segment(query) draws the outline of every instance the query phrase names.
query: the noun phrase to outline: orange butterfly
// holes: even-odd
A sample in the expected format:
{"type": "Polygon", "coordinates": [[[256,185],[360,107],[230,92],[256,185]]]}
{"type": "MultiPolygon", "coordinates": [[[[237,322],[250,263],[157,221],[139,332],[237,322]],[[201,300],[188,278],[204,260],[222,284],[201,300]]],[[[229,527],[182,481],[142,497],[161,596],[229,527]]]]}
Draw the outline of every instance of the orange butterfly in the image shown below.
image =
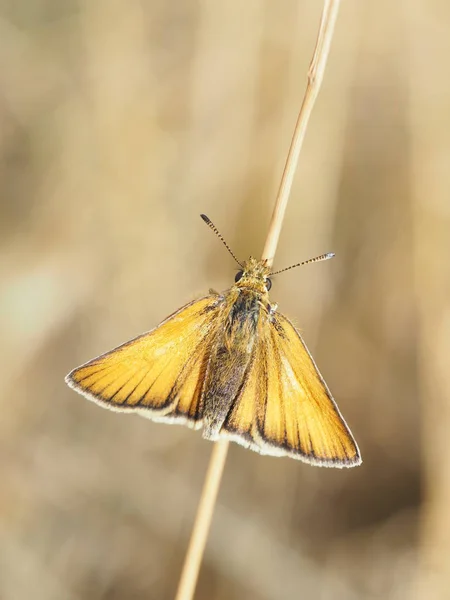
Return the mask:
{"type": "MultiPolygon", "coordinates": [[[[351,467],[361,464],[359,449],[314,361],[297,330],[287,318],[277,312],[277,305],[269,303],[270,267],[252,257],[242,266],[207,216],[201,215],[204,221],[213,229],[242,268],[235,277],[235,285],[221,294],[214,292],[185,306],[170,316],[154,329],[74,369],[66,378],[66,382],[78,392],[104,407],[119,411],[134,411],[143,416],[166,423],[183,423],[195,429],[203,428],[203,437],[212,440],[227,438],[262,454],[293,457],[315,465],[333,467],[351,467]]],[[[326,254],[301,264],[332,258],[333,254],[326,254]]]]}

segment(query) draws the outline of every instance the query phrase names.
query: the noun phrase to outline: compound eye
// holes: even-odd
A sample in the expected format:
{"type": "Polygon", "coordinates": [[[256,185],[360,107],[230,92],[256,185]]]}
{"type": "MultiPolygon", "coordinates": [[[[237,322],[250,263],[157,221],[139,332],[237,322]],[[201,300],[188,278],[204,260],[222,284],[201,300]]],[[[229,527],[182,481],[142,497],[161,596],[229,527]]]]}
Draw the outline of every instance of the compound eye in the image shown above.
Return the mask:
{"type": "Polygon", "coordinates": [[[238,271],[235,276],[235,282],[237,282],[241,279],[243,275],[243,271],[238,271]]]}
{"type": "Polygon", "coordinates": [[[267,278],[265,282],[266,290],[269,291],[270,291],[271,287],[272,287],[272,283],[271,279],[267,278]]]}

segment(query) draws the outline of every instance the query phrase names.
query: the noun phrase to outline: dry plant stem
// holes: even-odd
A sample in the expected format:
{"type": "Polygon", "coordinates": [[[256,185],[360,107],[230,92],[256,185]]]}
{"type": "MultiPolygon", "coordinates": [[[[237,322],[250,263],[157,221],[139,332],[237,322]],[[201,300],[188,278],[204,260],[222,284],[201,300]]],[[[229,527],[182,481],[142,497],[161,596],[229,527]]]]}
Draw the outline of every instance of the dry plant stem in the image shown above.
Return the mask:
{"type": "Polygon", "coordinates": [[[220,484],[228,450],[229,442],[225,440],[220,440],[214,444],[207,472],[205,477],[205,481],[198,507],[196,517],[191,536],[176,597],[176,600],[191,600],[193,597],[199,570],[213,514],[216,499],[220,484]]]}
{"type": "Polygon", "coordinates": [[[268,264],[272,265],[276,250],[285,213],[299,157],[309,120],[322,82],[339,7],[340,0],[325,0],[319,32],[313,57],[309,70],[307,87],[295,128],[282,177],[263,252],[262,258],[266,260],[268,264]]]}
{"type": "MultiPolygon", "coordinates": [[[[311,113],[321,85],[336,21],[340,0],[325,0],[318,36],[308,75],[308,84],[295,128],[276,200],[262,257],[271,265],[274,258],[300,152],[311,113]]],[[[212,453],[187,552],[175,600],[192,600],[217,496],[228,450],[229,441],[222,440],[215,443],[212,453]]]]}

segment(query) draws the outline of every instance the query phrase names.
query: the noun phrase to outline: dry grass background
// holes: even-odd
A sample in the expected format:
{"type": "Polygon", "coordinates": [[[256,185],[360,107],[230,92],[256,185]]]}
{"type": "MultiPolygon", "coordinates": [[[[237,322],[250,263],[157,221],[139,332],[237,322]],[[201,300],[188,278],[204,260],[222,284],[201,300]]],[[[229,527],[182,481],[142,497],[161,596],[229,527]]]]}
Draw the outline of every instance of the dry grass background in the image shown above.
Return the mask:
{"type": "MultiPolygon", "coordinates": [[[[277,186],[303,89],[322,7],[314,0],[179,1],[105,0],[6,2],[0,3],[0,250],[0,325],[2,374],[0,380],[0,594],[1,600],[111,600],[172,599],[211,447],[197,432],[106,412],[69,391],[62,379],[72,367],[152,327],[176,308],[211,287],[223,289],[233,280],[235,264],[197,215],[203,211],[213,219],[240,257],[261,252],[277,186]]],[[[449,443],[450,237],[450,85],[446,71],[450,48],[450,6],[444,0],[399,2],[346,0],[342,6],[324,85],[309,129],[275,264],[277,268],[333,249],[336,260],[287,273],[275,280],[271,296],[298,323],[359,442],[364,458],[363,467],[343,472],[315,469],[288,459],[264,458],[232,444],[196,598],[221,600],[450,598],[450,478],[449,443]]]]}

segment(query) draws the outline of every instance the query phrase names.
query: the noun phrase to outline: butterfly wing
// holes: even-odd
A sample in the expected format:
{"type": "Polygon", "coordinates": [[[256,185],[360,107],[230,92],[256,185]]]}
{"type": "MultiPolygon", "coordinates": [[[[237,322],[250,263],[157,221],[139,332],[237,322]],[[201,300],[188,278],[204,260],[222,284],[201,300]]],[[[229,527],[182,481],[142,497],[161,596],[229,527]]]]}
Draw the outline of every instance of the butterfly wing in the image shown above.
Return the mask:
{"type": "Polygon", "coordinates": [[[209,348],[216,331],[221,301],[218,295],[210,295],[187,305],[169,317],[156,328],[73,370],[66,378],[67,383],[81,394],[103,406],[117,411],[137,411],[144,416],[157,420],[172,422],[177,420],[186,422],[196,428],[201,427],[202,411],[201,401],[202,388],[209,359],[209,348]]]}
{"type": "Polygon", "coordinates": [[[248,371],[246,383],[231,410],[223,426],[224,435],[260,453],[279,456],[287,455],[315,465],[334,467],[351,467],[361,463],[359,451],[355,441],[300,335],[288,319],[277,313],[270,316],[265,314],[260,318],[259,335],[248,371]]]}

